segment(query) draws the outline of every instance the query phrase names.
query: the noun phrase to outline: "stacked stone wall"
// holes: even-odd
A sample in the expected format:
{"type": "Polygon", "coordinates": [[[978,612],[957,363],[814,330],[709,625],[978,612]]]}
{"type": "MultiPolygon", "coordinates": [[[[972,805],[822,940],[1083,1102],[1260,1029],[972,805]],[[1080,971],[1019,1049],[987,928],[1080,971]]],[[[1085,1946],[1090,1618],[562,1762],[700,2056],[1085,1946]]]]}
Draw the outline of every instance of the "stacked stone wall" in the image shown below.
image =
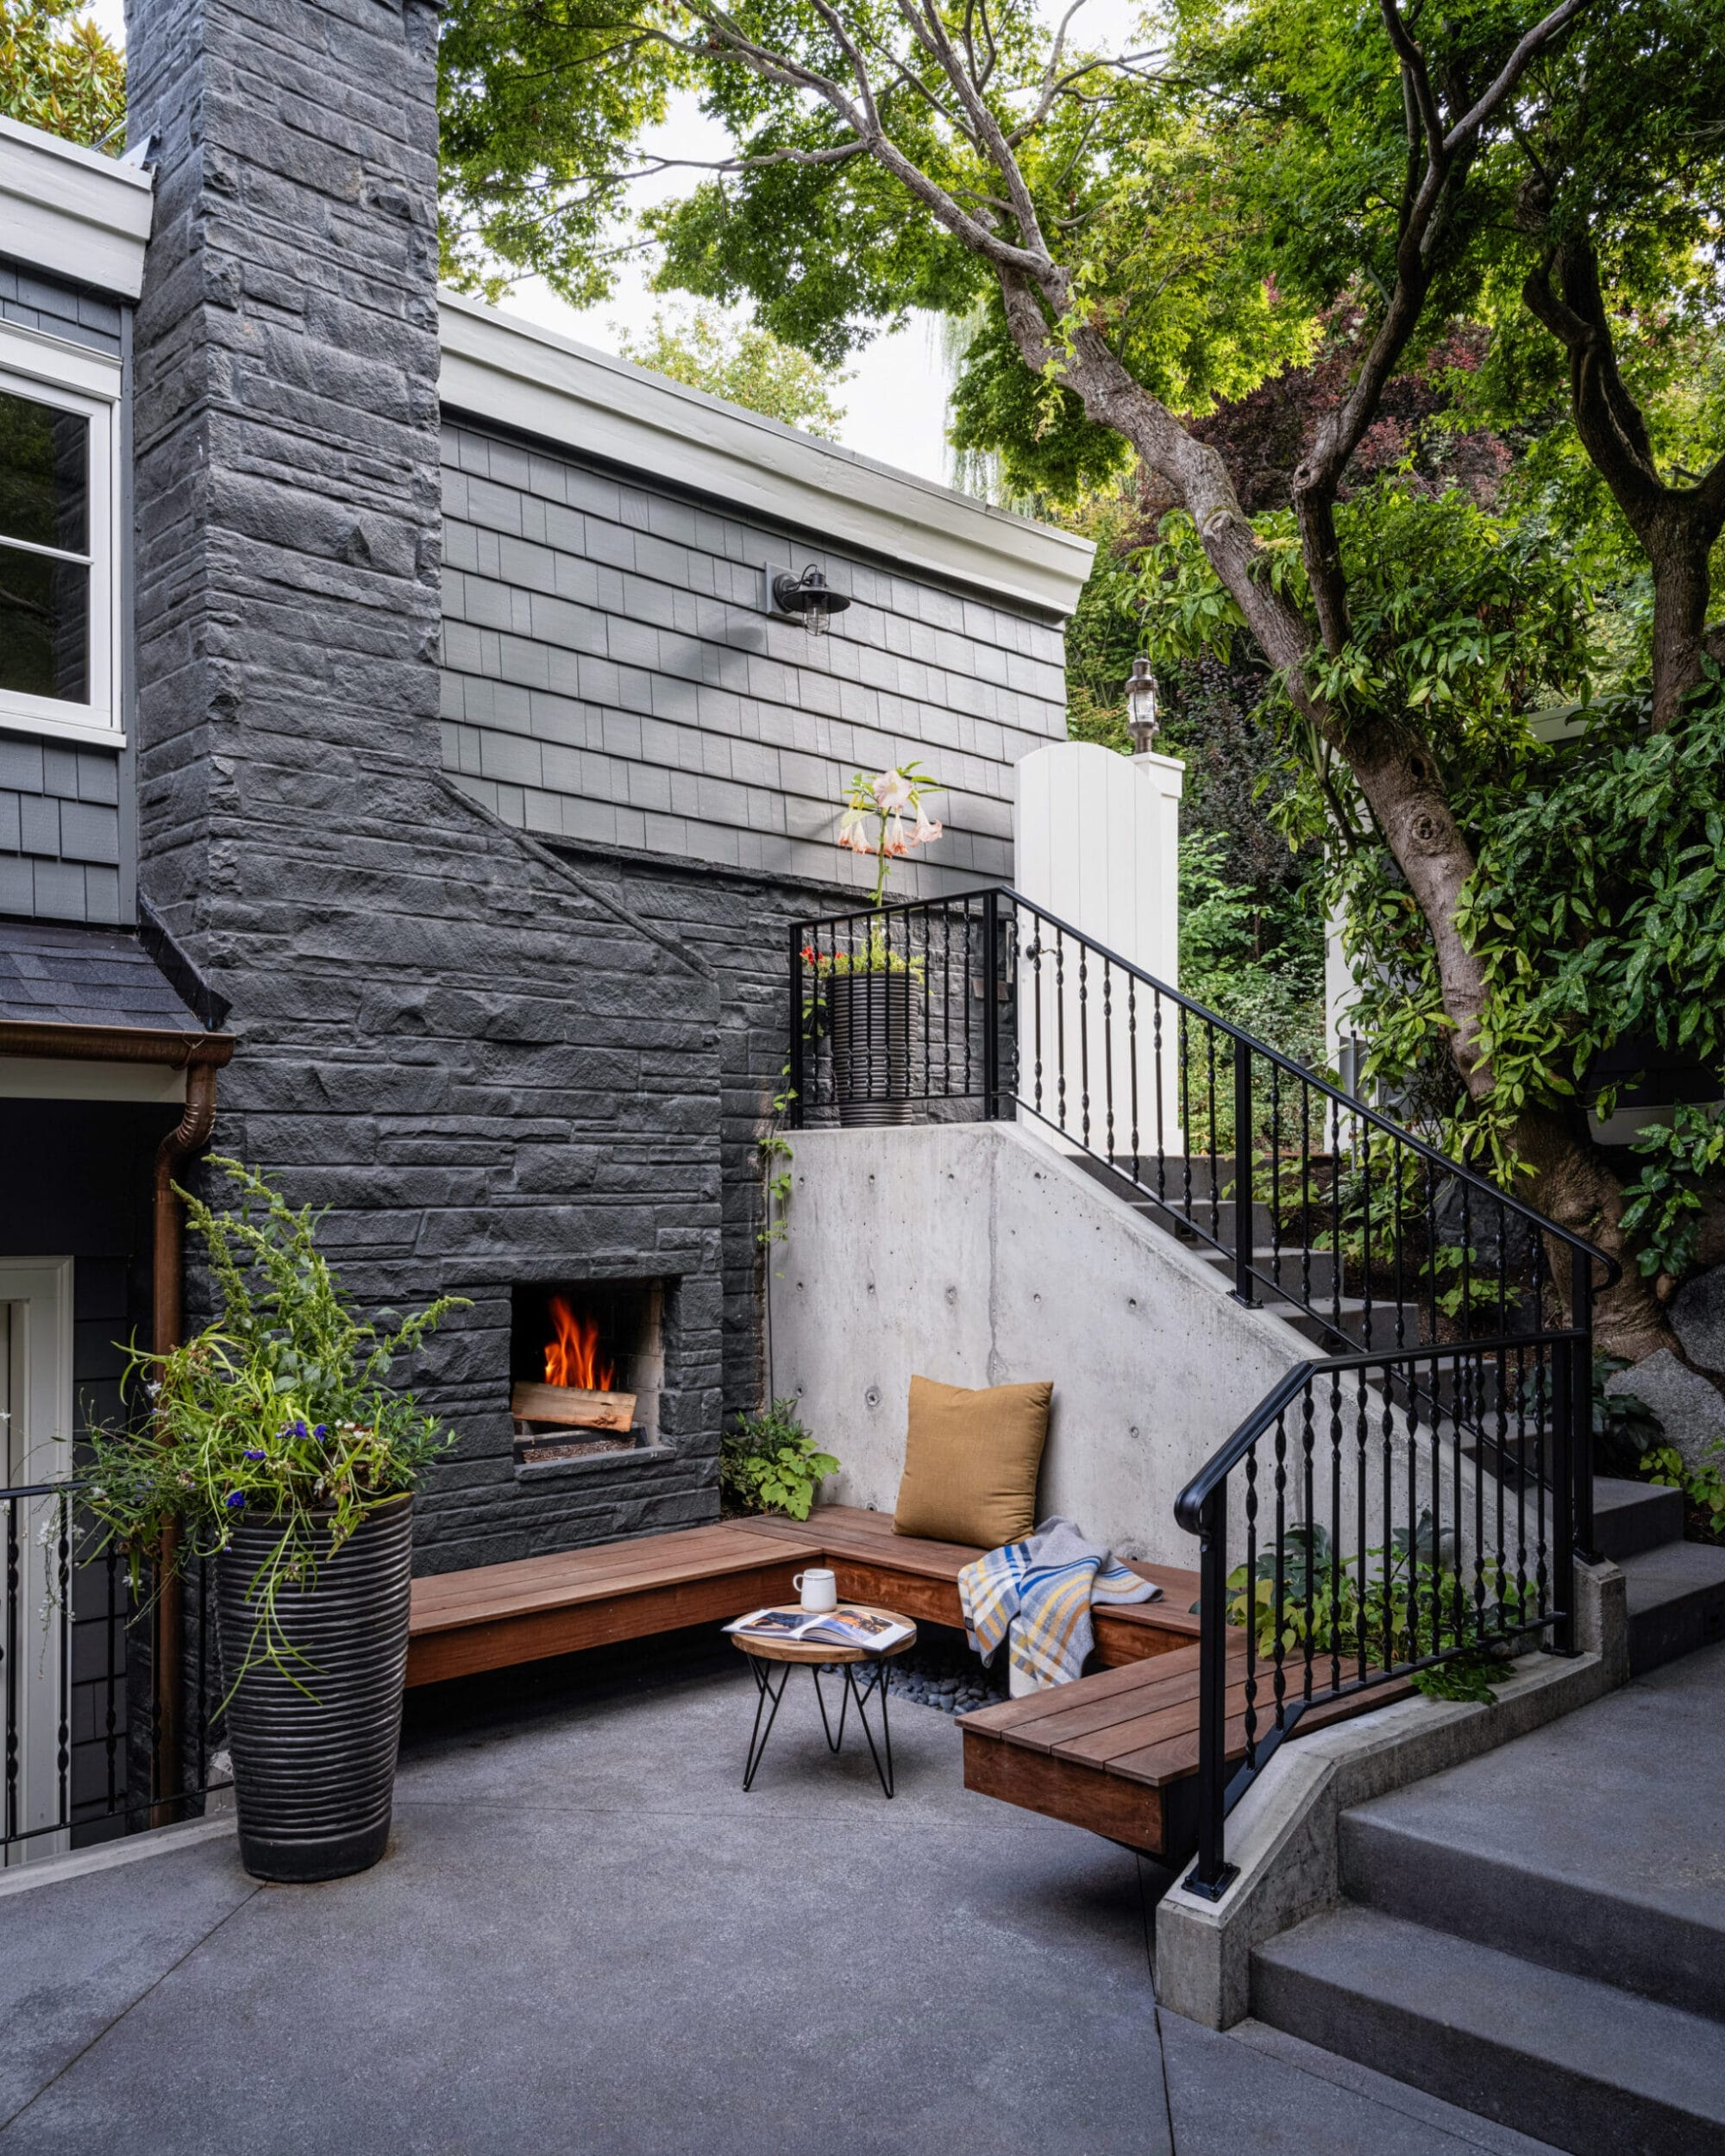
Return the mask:
{"type": "Polygon", "coordinates": [[[497,1560],[713,1516],[720,1396],[718,991],[701,958],[463,795],[438,768],[440,561],[436,253],[436,15],[416,1],[343,0],[283,8],[267,0],[141,0],[129,19],[134,124],[156,133],[159,201],[136,332],[141,879],[173,935],[231,1006],[238,1050],[223,1077],[216,1146],[275,1170],[292,1196],[330,1206],[323,1234],[360,1300],[407,1308],[438,1293],[470,1298],[410,1374],[460,1438],[421,1502],[418,1562],[432,1570],[497,1560]],[[647,1275],[671,1282],[668,1384],[654,1455],[530,1481],[514,1465],[509,1413],[510,1291],[513,1283],[647,1275]]]}

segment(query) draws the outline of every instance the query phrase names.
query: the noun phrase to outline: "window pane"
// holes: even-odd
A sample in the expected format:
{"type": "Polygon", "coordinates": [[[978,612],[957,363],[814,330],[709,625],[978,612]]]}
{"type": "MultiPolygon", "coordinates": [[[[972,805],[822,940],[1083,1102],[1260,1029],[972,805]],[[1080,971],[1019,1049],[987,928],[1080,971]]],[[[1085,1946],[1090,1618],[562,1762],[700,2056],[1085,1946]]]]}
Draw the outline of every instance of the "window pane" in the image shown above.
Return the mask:
{"type": "Polygon", "coordinates": [[[89,569],[0,544],[0,688],[81,704],[89,702],[89,569]]]}
{"type": "Polygon", "coordinates": [[[87,551],[87,496],[88,422],[83,417],[6,391],[0,391],[0,536],[78,553],[87,551]]]}

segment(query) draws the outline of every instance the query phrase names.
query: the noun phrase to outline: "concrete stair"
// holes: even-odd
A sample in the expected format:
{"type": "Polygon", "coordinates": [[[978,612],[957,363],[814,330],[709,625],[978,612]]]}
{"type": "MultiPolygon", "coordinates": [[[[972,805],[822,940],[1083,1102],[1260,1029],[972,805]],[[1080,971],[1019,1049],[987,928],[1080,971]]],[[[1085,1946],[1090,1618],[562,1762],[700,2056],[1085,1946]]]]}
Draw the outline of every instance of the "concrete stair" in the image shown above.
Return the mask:
{"type": "MultiPolygon", "coordinates": [[[[1709,1645],[1725,1641],[1725,1549],[1675,1540],[1620,1561],[1627,1588],[1631,1674],[1640,1675],[1709,1645]]],[[[1721,1792],[1722,1808],[1725,1808],[1725,1789],[1721,1792]]]]}
{"type": "Polygon", "coordinates": [[[1285,1933],[1254,1957],[1253,2009],[1261,2021],[1582,2156],[1716,2156],[1725,2148],[1725,2032],[1716,2021],[1371,1910],[1347,1906],[1285,1933]]]}
{"type": "MultiPolygon", "coordinates": [[[[1253,2015],[1283,2033],[1583,2156],[1725,2156],[1725,1646],[1686,1658],[1507,1746],[1346,1814],[1341,1822],[1342,1903],[1264,1944],[1253,1957],[1253,2015]]],[[[1629,1539],[1647,1530],[1640,1505],[1611,1508],[1629,1539]]]]}
{"type": "MultiPolygon", "coordinates": [[[[1725,1551],[1684,1541],[1683,1500],[1677,1491],[1630,1481],[1596,1478],[1596,1546],[1626,1574],[1632,1673],[1640,1674],[1725,1637],[1725,1551]]],[[[1255,1261],[1260,1271],[1283,1284],[1286,1299],[1276,1299],[1259,1282],[1259,1307],[1282,1318],[1325,1353],[1360,1345],[1384,1349],[1421,1341],[1423,1313],[1417,1303],[1350,1294],[1334,1253],[1273,1238],[1268,1207],[1258,1202],[1251,1206],[1255,1261]]],[[[1158,1181],[1155,1160],[1139,1160],[1134,1182],[1132,1162],[1079,1159],[1077,1163],[1148,1220],[1184,1238],[1227,1288],[1233,1282],[1233,1256],[1201,1239],[1207,1233],[1232,1238],[1235,1201],[1210,1193],[1231,1188],[1233,1162],[1195,1157],[1189,1164],[1191,1227],[1184,1224],[1189,1163],[1171,1156],[1161,1166],[1162,1202],[1143,1194],[1158,1181]]],[[[1490,1407],[1482,1406],[1483,1417],[1461,1433],[1462,1449],[1513,1490],[1527,1472],[1515,1448],[1531,1446],[1535,1432],[1522,1420],[1505,1424],[1512,1440],[1509,1451],[1493,1441],[1490,1407]]],[[[1452,1435],[1454,1426],[1440,1417],[1439,1428],[1452,1435]]]]}
{"type": "Polygon", "coordinates": [[[1725,1550],[1684,1540],[1684,1508],[1681,1493],[1673,1488],[1614,1478],[1595,1478],[1595,1540],[1599,1552],[1616,1562],[1625,1576],[1631,1675],[1640,1675],[1703,1647],[1725,1641],[1725,1550]]]}

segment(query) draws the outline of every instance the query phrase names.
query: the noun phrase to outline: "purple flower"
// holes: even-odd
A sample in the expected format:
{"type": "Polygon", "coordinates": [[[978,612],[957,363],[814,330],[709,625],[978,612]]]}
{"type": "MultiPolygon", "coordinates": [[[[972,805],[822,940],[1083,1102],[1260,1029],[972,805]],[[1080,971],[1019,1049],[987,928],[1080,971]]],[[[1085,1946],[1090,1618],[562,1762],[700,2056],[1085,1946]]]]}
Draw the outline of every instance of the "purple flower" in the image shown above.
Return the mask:
{"type": "Polygon", "coordinates": [[[246,1501],[245,1493],[242,1491],[234,1491],[228,1494],[224,1501],[227,1509],[235,1509],[243,1507],[246,1501]]]}
{"type": "Polygon", "coordinates": [[[242,1456],[245,1459],[254,1461],[262,1461],[267,1457],[264,1450],[259,1449],[246,1449],[242,1456]]]}
{"type": "Polygon", "coordinates": [[[320,1424],[315,1426],[312,1435],[320,1439],[323,1439],[327,1433],[327,1425],[320,1424]]]}
{"type": "Polygon", "coordinates": [[[307,1435],[307,1428],[303,1420],[297,1420],[293,1426],[294,1433],[298,1436],[303,1438],[307,1435]]]}

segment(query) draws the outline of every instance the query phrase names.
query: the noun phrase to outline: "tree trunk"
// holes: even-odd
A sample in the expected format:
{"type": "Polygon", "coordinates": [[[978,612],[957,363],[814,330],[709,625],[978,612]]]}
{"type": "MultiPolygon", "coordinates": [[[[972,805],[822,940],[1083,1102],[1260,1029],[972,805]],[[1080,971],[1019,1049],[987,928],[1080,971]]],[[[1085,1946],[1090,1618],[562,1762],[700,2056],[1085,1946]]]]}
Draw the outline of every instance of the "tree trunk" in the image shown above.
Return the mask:
{"type": "MultiPolygon", "coordinates": [[[[1308,622],[1261,576],[1262,555],[1219,453],[1193,439],[1127,372],[1098,337],[1080,330],[1070,354],[1055,354],[1039,304],[1027,287],[1002,279],[1008,320],[1026,363],[1040,373],[1052,357],[1091,418],[1124,435],[1145,462],[1174,486],[1195,521],[1211,567],[1239,605],[1255,640],[1283,678],[1296,705],[1311,717],[1345,759],[1423,916],[1433,943],[1455,1064],[1471,1097],[1479,1102],[1490,1094],[1494,1075],[1476,1045],[1487,993],[1484,969],[1455,927],[1459,899],[1476,863],[1453,815],[1435,756],[1412,728],[1381,724],[1355,732],[1340,726],[1306,680],[1314,640],[1308,622]]],[[[1563,1114],[1529,1111],[1515,1125],[1513,1145],[1534,1172],[1519,1194],[1560,1225],[1622,1260],[1622,1188],[1597,1150],[1563,1114]]],[[[1600,1296],[1596,1310],[1596,1338],[1605,1351],[1634,1362],[1669,1340],[1661,1309],[1650,1284],[1627,1263],[1622,1281],[1600,1296]]],[[[1570,1269],[1560,1253],[1552,1254],[1553,1276],[1566,1305],[1570,1269]]]]}
{"type": "Polygon", "coordinates": [[[1684,696],[1700,680],[1710,592],[1709,552],[1717,530],[1706,528],[1711,520],[1697,513],[1695,494],[1672,490],[1637,530],[1653,569],[1654,597],[1652,636],[1653,694],[1652,730],[1664,732],[1677,718],[1684,696]]]}

